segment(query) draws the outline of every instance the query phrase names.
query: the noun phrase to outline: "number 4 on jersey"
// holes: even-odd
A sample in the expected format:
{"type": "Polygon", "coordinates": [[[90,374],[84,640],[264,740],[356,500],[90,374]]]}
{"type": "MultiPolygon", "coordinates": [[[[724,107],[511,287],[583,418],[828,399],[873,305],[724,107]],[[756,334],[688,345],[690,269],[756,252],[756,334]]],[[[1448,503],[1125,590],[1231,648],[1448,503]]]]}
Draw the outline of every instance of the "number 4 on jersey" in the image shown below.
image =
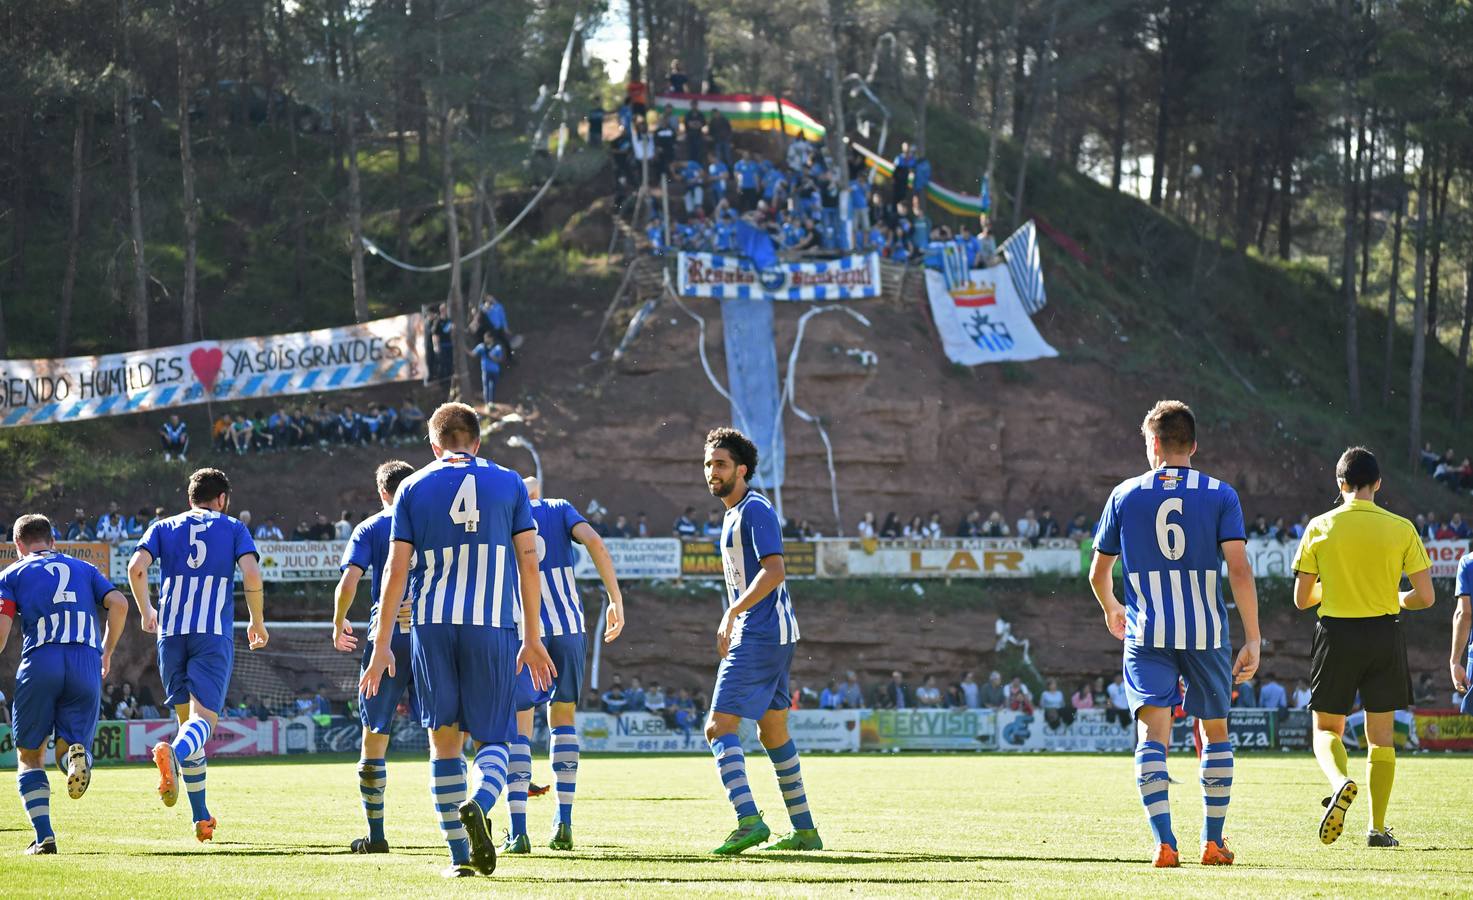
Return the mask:
{"type": "Polygon", "coordinates": [[[464,525],[466,532],[477,532],[479,524],[479,514],[475,486],[475,478],[473,474],[466,474],[452,502],[449,512],[449,516],[455,524],[464,525]]]}

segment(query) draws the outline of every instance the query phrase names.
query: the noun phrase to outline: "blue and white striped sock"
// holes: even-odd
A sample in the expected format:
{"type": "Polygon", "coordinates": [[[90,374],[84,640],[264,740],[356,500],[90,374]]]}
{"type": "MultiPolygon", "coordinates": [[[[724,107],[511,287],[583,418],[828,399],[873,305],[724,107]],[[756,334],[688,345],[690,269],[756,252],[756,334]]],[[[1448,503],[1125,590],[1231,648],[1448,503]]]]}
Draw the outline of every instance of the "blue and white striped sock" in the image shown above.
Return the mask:
{"type": "Polygon", "coordinates": [[[1177,844],[1172,828],[1168,793],[1169,783],[1166,761],[1166,748],[1161,742],[1142,740],[1137,748],[1136,755],[1137,782],[1152,832],[1157,843],[1176,848],[1177,844]]]}
{"type": "Polygon", "coordinates": [[[719,735],[710,745],[717,762],[719,774],[728,793],[729,800],[733,806],[739,819],[757,815],[758,811],[751,792],[747,778],[744,751],[736,734],[719,735]]]}
{"type": "Polygon", "coordinates": [[[193,715],[181,726],[172,743],[173,751],[176,759],[181,761],[192,756],[198,751],[203,750],[212,730],[207,720],[193,715]]]}
{"type": "Polygon", "coordinates": [[[18,774],[18,790],[26,812],[32,823],[38,844],[48,838],[54,838],[49,815],[50,788],[46,773],[44,768],[21,770],[18,774]]]}
{"type": "Polygon", "coordinates": [[[476,754],[474,763],[481,776],[481,781],[473,798],[484,814],[488,814],[503,792],[506,782],[509,756],[508,745],[504,743],[483,745],[476,754]]]}
{"type": "Polygon", "coordinates": [[[767,752],[776,772],[779,784],[793,827],[800,830],[810,830],[815,827],[808,804],[802,779],[798,751],[792,739],[778,748],[769,748],[767,752]]]}
{"type": "Polygon", "coordinates": [[[196,750],[193,755],[179,759],[180,774],[191,806],[193,821],[205,821],[211,818],[206,803],[206,758],[202,748],[196,750]]]}
{"type": "Polygon", "coordinates": [[[578,738],[575,726],[560,726],[552,728],[551,749],[551,759],[556,785],[558,805],[555,823],[572,824],[572,811],[575,795],[580,752],[578,738]]]}
{"type": "Polygon", "coordinates": [[[448,759],[432,759],[430,788],[440,828],[449,848],[453,864],[468,864],[470,857],[468,836],[459,819],[458,807],[465,802],[467,790],[466,774],[463,759],[457,757],[448,759]]]}
{"type": "Polygon", "coordinates": [[[367,822],[369,840],[374,842],[385,841],[384,826],[384,799],[386,784],[386,762],[384,758],[366,759],[360,759],[358,770],[360,794],[367,822]]]}
{"type": "Polygon", "coordinates": [[[519,735],[510,741],[507,774],[506,792],[510,821],[510,832],[513,837],[527,834],[526,821],[526,813],[528,794],[531,778],[531,743],[529,737],[519,735]]]}
{"type": "Polygon", "coordinates": [[[1234,758],[1232,742],[1209,743],[1203,747],[1200,771],[1204,802],[1204,820],[1202,840],[1222,844],[1224,825],[1229,803],[1233,778],[1234,758]]]}

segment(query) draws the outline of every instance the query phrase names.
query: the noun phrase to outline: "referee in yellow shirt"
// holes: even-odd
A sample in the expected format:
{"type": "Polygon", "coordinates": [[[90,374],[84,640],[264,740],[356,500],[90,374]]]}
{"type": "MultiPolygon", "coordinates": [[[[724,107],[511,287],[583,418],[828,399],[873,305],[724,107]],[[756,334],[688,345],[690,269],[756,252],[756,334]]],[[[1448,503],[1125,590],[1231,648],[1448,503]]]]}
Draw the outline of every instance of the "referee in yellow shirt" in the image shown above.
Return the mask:
{"type": "Polygon", "coordinates": [[[1331,844],[1343,833],[1345,814],[1359,789],[1348,773],[1348,759],[1342,740],[1346,720],[1359,695],[1364,712],[1368,751],[1367,776],[1372,808],[1367,844],[1373,847],[1395,847],[1398,843],[1384,823],[1395,775],[1394,712],[1411,706],[1413,694],[1400,618],[1400,611],[1426,609],[1434,603],[1429,557],[1412,522],[1376,506],[1373,498],[1381,485],[1379,465],[1370,450],[1355,446],[1344,451],[1335,469],[1342,504],[1310,521],[1294,558],[1296,607],[1320,607],[1313,643],[1310,708],[1313,712],[1315,757],[1332,785],[1319,830],[1321,842],[1331,844]],[[1412,582],[1412,591],[1399,591],[1403,574],[1412,582]]]}

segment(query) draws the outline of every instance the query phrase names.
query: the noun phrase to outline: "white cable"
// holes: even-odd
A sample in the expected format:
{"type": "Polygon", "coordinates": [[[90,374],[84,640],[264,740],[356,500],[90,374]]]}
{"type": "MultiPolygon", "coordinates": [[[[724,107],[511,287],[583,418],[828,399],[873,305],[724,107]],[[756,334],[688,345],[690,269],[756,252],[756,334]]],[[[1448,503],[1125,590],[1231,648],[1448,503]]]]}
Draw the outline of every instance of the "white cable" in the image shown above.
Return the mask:
{"type": "Polygon", "coordinates": [[[699,357],[707,378],[718,393],[727,400],[738,420],[737,427],[745,432],[750,432],[740,406],[716,378],[710,366],[706,351],[706,337],[705,320],[686,306],[671,285],[668,270],[663,273],[665,291],[681,310],[698,323],[700,334],[698,345],[699,357]]]}

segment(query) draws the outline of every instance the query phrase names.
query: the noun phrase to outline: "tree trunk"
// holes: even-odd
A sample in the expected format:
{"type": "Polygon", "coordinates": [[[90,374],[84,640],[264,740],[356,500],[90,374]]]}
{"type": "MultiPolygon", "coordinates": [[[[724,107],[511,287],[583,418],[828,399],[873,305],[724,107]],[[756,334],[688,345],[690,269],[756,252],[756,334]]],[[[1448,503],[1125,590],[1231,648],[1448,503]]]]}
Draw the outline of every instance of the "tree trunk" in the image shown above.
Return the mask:
{"type": "Polygon", "coordinates": [[[70,194],[70,216],[68,232],[66,266],[62,284],[58,314],[58,327],[56,353],[58,357],[65,357],[69,349],[72,313],[79,257],[82,220],[82,204],[85,180],[85,168],[86,124],[91,114],[90,104],[82,100],[77,106],[72,149],[72,182],[70,194]]]}
{"type": "Polygon", "coordinates": [[[1457,367],[1455,378],[1453,414],[1455,426],[1461,426],[1463,414],[1465,381],[1467,372],[1470,340],[1470,329],[1473,329],[1473,256],[1470,256],[1465,282],[1465,301],[1462,318],[1457,367]]]}
{"type": "Polygon", "coordinates": [[[1114,83],[1115,107],[1114,127],[1111,136],[1111,156],[1112,160],[1111,181],[1111,190],[1118,193],[1122,183],[1128,99],[1127,81],[1123,73],[1118,73],[1114,83]]]}
{"type": "Polygon", "coordinates": [[[1278,254],[1280,259],[1287,261],[1291,258],[1292,250],[1293,171],[1293,156],[1286,146],[1280,150],[1279,195],[1278,254]]]}
{"type": "MultiPolygon", "coordinates": [[[[454,362],[455,382],[463,399],[474,398],[468,359],[466,335],[466,308],[462,286],[462,269],[453,159],[454,111],[448,98],[440,97],[437,102],[441,109],[440,119],[442,200],[446,219],[446,230],[451,269],[448,293],[449,310],[452,324],[452,354],[454,362]]],[[[445,65],[440,15],[444,3],[436,3],[435,28],[435,45],[440,77],[443,85],[445,65]]]]}
{"type": "Polygon", "coordinates": [[[1360,134],[1361,145],[1364,150],[1365,163],[1362,178],[1361,223],[1360,250],[1361,254],[1360,275],[1360,294],[1363,298],[1367,294],[1370,263],[1370,242],[1373,208],[1373,195],[1375,184],[1376,146],[1376,112],[1373,108],[1367,115],[1371,125],[1368,130],[1363,119],[1360,134]]]}
{"type": "MultiPolygon", "coordinates": [[[[470,219],[470,242],[473,249],[481,246],[484,241],[484,222],[485,218],[484,193],[486,179],[485,170],[483,169],[476,174],[473,187],[473,202],[470,219]]],[[[484,284],[484,253],[472,259],[469,277],[470,291],[472,304],[479,302],[484,284]]]]}
{"type": "Polygon", "coordinates": [[[356,130],[358,85],[352,22],[345,27],[346,52],[345,67],[348,86],[348,100],[346,104],[346,136],[347,142],[352,291],[355,322],[367,322],[370,317],[367,295],[364,258],[362,200],[356,130]]]}
{"type": "MultiPolygon", "coordinates": [[[[914,134],[915,138],[914,147],[917,157],[922,158],[926,156],[927,111],[932,84],[929,63],[929,34],[921,35],[915,49],[919,86],[914,134]]],[[[836,100],[842,102],[842,94],[837,76],[836,63],[830,75],[836,100]]],[[[831,15],[836,19],[836,10],[839,0],[830,0],[831,15]]],[[[837,56],[836,37],[833,42],[832,53],[837,56]]],[[[848,183],[846,177],[842,183],[848,183]]]]}
{"type": "MultiPolygon", "coordinates": [[[[838,185],[848,185],[850,180],[847,149],[844,143],[846,132],[846,121],[843,100],[843,91],[838,62],[838,30],[841,17],[841,0],[828,0],[827,8],[828,18],[826,30],[827,35],[826,62],[831,91],[830,97],[831,115],[828,131],[830,156],[839,177],[838,185]]],[[[924,94],[919,119],[920,128],[925,128],[924,94]]],[[[917,135],[920,146],[924,148],[924,130],[917,135]]],[[[920,60],[921,67],[925,69],[925,60],[920,60]]]]}
{"type": "MultiPolygon", "coordinates": [[[[131,74],[119,84],[116,95],[116,113],[123,135],[128,197],[129,237],[133,252],[133,272],[131,302],[131,313],[134,328],[133,341],[135,348],[142,349],[149,347],[149,303],[147,285],[148,278],[139,182],[139,156],[130,102],[131,74]]],[[[129,7],[128,0],[119,0],[119,27],[122,33],[124,72],[130,72],[133,63],[129,7]]]]}
{"type": "Polygon", "coordinates": [[[1037,110],[1039,94],[1047,83],[1053,41],[1062,0],[1053,0],[1050,5],[1050,18],[1041,46],[1038,69],[1032,81],[1023,122],[1023,128],[1018,140],[1020,158],[1013,199],[1011,231],[1015,231],[1022,223],[1025,195],[1027,169],[1029,158],[1029,136],[1037,110]]]}
{"type": "Polygon", "coordinates": [[[189,113],[190,83],[190,49],[192,42],[186,32],[186,24],[192,16],[185,3],[176,0],[173,11],[175,39],[177,56],[178,118],[178,134],[182,183],[182,209],[185,234],[183,282],[181,301],[180,343],[187,343],[203,336],[196,334],[197,284],[197,241],[199,226],[199,207],[196,197],[195,170],[192,154],[189,113]]]}
{"type": "Polygon", "coordinates": [[[1425,158],[1419,172],[1417,210],[1414,239],[1416,248],[1414,272],[1414,305],[1412,327],[1412,348],[1409,383],[1409,398],[1408,461],[1413,468],[1419,464],[1422,441],[1422,403],[1427,334],[1425,325],[1426,315],[1427,210],[1430,166],[1425,158]]]}
{"type": "Polygon", "coordinates": [[[632,82],[641,80],[642,70],[639,45],[640,25],[639,0],[628,0],[630,44],[630,62],[628,75],[626,80],[632,82]]]}
{"type": "Polygon", "coordinates": [[[1445,155],[1445,169],[1440,179],[1435,169],[1433,173],[1432,196],[1432,219],[1430,262],[1427,291],[1427,333],[1430,340],[1437,341],[1438,310],[1440,295],[1440,268],[1443,246],[1444,226],[1449,186],[1453,175],[1455,154],[1450,148],[1445,155]]]}
{"type": "Polygon", "coordinates": [[[304,199],[306,188],[302,172],[302,165],[299,153],[299,141],[294,94],[287,92],[289,150],[292,162],[291,170],[294,186],[291,191],[292,203],[291,218],[293,282],[292,299],[300,303],[304,292],[306,257],[306,238],[304,199]]]}
{"type": "Polygon", "coordinates": [[[1383,370],[1382,404],[1387,407],[1391,401],[1395,335],[1397,327],[1397,307],[1399,295],[1403,223],[1407,200],[1407,188],[1405,176],[1406,135],[1404,126],[1398,129],[1395,170],[1396,194],[1393,224],[1393,244],[1391,254],[1391,268],[1389,280],[1383,370]]]}
{"type": "Polygon", "coordinates": [[[29,168],[27,160],[27,139],[31,116],[29,110],[22,109],[12,132],[12,157],[14,169],[12,180],[12,200],[11,249],[9,263],[9,284],[18,289],[25,276],[26,244],[28,233],[28,207],[27,188],[31,179],[27,175],[29,168]]]}
{"type": "MultiPolygon", "coordinates": [[[[1158,26],[1158,34],[1160,62],[1156,124],[1152,166],[1152,175],[1149,202],[1151,206],[1158,209],[1162,208],[1163,192],[1163,180],[1168,152],[1168,141],[1170,122],[1170,112],[1173,101],[1172,64],[1171,54],[1172,48],[1169,34],[1170,22],[1158,26]]],[[[1175,17],[1174,2],[1168,5],[1166,15],[1175,17]]]]}
{"type": "Polygon", "coordinates": [[[1361,408],[1361,399],[1357,328],[1358,320],[1356,285],[1356,261],[1357,191],[1355,159],[1352,155],[1352,128],[1348,115],[1342,131],[1343,165],[1343,193],[1344,213],[1341,285],[1345,307],[1345,353],[1349,409],[1352,415],[1358,415],[1361,408]]]}

